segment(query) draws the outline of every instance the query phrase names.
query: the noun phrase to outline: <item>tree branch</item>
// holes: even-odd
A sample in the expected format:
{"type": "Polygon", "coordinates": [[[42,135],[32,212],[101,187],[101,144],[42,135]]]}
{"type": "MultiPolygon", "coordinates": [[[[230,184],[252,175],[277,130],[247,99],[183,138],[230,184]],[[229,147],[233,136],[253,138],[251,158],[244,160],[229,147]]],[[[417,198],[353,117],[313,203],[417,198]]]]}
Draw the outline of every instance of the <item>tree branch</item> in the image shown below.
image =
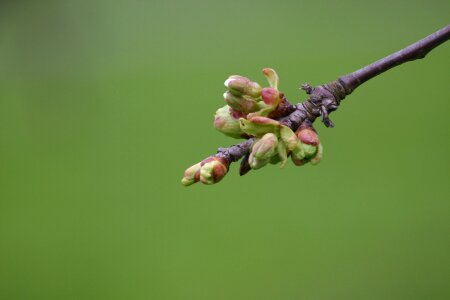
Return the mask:
{"type": "MultiPolygon", "coordinates": [[[[305,102],[294,105],[295,110],[285,117],[276,118],[280,123],[289,127],[294,131],[305,121],[313,123],[317,117],[321,116],[323,123],[328,127],[334,127],[333,123],[329,118],[329,114],[333,111],[337,109],[341,101],[363,83],[376,76],[394,67],[409,61],[423,58],[434,48],[447,41],[450,37],[450,25],[447,26],[409,46],[362,68],[352,73],[340,77],[336,80],[316,87],[312,87],[308,84],[304,84],[302,88],[310,96],[305,102]]],[[[219,148],[217,152],[214,156],[229,165],[230,164],[237,161],[244,156],[248,157],[249,151],[254,141],[253,137],[241,143],[225,148],[219,148]]],[[[246,159],[241,165],[240,175],[242,175],[251,170],[246,159]]]]}
{"type": "Polygon", "coordinates": [[[406,62],[424,58],[432,49],[447,41],[450,37],[450,25],[445,27],[417,42],[403,49],[396,52],[373,63],[354,72],[339,78],[339,82],[345,87],[347,94],[349,94],[360,85],[370,79],[390,69],[406,62]]]}

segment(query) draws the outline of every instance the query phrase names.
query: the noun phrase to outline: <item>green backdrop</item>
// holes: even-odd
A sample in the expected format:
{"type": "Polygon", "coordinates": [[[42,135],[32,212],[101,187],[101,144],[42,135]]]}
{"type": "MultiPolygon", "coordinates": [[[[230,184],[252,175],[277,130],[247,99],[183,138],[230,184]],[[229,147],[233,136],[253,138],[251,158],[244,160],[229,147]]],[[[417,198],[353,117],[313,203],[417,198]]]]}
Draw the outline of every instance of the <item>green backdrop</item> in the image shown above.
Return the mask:
{"type": "Polygon", "coordinates": [[[450,42],[434,50],[425,59],[400,66],[358,88],[331,116],[337,127],[328,130],[319,121],[316,125],[325,149],[323,162],[315,167],[267,167],[239,178],[237,164],[219,185],[183,187],[180,182],[184,169],[236,140],[221,135],[212,125],[214,111],[222,105],[223,82],[230,74],[241,74],[263,83],[262,67],[275,67],[281,78],[280,86],[292,103],[307,98],[298,89],[301,83],[323,84],[399,49],[447,25],[450,1],[213,1],[113,0],[103,1],[0,1],[0,300],[25,299],[196,299],[450,299],[450,171],[449,98],[450,42]]]}

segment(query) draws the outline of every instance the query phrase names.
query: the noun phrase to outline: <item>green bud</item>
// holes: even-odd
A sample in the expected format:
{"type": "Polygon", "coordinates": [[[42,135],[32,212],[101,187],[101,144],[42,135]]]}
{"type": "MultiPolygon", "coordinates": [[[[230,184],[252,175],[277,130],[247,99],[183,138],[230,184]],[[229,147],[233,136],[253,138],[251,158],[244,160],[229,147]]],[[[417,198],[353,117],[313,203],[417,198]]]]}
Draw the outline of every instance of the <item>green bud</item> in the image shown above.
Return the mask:
{"type": "Polygon", "coordinates": [[[242,76],[236,75],[232,75],[226,80],[224,84],[225,86],[232,94],[237,96],[246,95],[256,98],[260,96],[261,92],[261,87],[258,83],[254,82],[247,78],[242,76]]]}
{"type": "Polygon", "coordinates": [[[280,129],[280,125],[278,121],[266,117],[256,116],[248,120],[244,118],[239,118],[240,125],[240,129],[245,133],[252,136],[261,137],[267,133],[274,133],[278,135],[280,129]]]}
{"type": "Polygon", "coordinates": [[[188,186],[197,182],[200,180],[200,173],[201,163],[198,163],[188,168],[184,173],[184,175],[182,179],[182,183],[184,186],[188,186]]]}
{"type": "Polygon", "coordinates": [[[248,160],[250,167],[255,170],[263,167],[269,163],[270,162],[270,158],[268,159],[262,160],[255,158],[253,154],[251,153],[248,160]]]}
{"type": "Polygon", "coordinates": [[[216,112],[214,120],[214,127],[221,132],[226,135],[235,138],[241,138],[243,133],[240,127],[239,119],[236,119],[233,115],[230,107],[227,105],[218,109],[216,112]]]}
{"type": "Polygon", "coordinates": [[[260,109],[257,102],[251,97],[246,95],[238,96],[233,95],[231,92],[228,91],[224,93],[224,99],[230,107],[237,111],[240,111],[246,113],[254,112],[260,109]]]}
{"type": "Polygon", "coordinates": [[[323,148],[322,144],[315,146],[310,145],[299,142],[301,146],[296,148],[291,154],[292,161],[293,161],[295,165],[300,166],[305,164],[309,162],[313,165],[317,165],[321,160],[323,155],[323,148]]]}
{"type": "Polygon", "coordinates": [[[217,157],[212,156],[208,158],[201,162],[200,177],[201,182],[208,185],[216,183],[223,179],[223,177],[227,174],[228,170],[228,163],[224,159],[217,157]]]}
{"type": "Polygon", "coordinates": [[[299,128],[296,133],[299,140],[298,144],[291,154],[294,164],[299,165],[303,165],[309,162],[312,164],[316,164],[320,161],[322,154],[323,150],[318,136],[311,124],[303,123],[299,128]]]}
{"type": "Polygon", "coordinates": [[[272,133],[267,133],[260,139],[255,142],[252,148],[251,154],[252,153],[254,158],[261,160],[267,160],[269,159],[276,154],[277,145],[278,143],[278,139],[276,135],[272,133]]]}
{"type": "Polygon", "coordinates": [[[266,77],[269,83],[270,87],[272,87],[276,89],[278,89],[279,77],[275,70],[270,68],[264,68],[263,71],[264,76],[266,77]]]}

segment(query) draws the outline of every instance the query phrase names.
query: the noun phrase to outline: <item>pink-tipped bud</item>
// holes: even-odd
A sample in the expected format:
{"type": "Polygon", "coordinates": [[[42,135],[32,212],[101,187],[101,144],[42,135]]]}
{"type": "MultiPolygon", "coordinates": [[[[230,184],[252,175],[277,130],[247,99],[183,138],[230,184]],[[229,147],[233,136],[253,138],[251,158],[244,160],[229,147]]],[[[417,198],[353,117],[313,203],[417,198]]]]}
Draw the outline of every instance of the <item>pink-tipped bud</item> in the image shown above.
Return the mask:
{"type": "Polygon", "coordinates": [[[224,93],[224,99],[227,104],[232,108],[237,111],[239,111],[248,114],[246,113],[254,112],[260,109],[259,108],[259,107],[256,101],[256,100],[251,97],[246,95],[238,96],[233,95],[230,91],[228,91],[224,93]]]}
{"type": "Polygon", "coordinates": [[[264,160],[270,158],[276,154],[278,139],[276,135],[272,133],[267,133],[260,139],[256,142],[254,144],[252,148],[252,153],[255,158],[264,160]]]}
{"type": "Polygon", "coordinates": [[[184,173],[184,175],[182,179],[182,183],[184,186],[188,186],[193,184],[199,181],[200,179],[200,173],[201,163],[198,163],[188,168],[184,173]]]}
{"type": "Polygon", "coordinates": [[[295,165],[300,166],[305,164],[309,162],[313,165],[319,164],[323,154],[323,148],[321,144],[318,136],[316,132],[313,127],[309,124],[302,124],[296,132],[299,142],[296,148],[292,151],[291,156],[293,161],[295,165]]]}
{"type": "Polygon", "coordinates": [[[250,167],[253,169],[258,169],[264,166],[271,161],[271,158],[276,155],[277,155],[277,151],[278,139],[276,135],[272,133],[267,133],[260,139],[255,142],[252,148],[249,160],[250,167]]]}
{"type": "Polygon", "coordinates": [[[242,76],[236,75],[232,75],[226,80],[224,84],[227,89],[234,95],[237,96],[246,95],[250,96],[254,98],[258,98],[260,95],[261,91],[261,87],[258,83],[254,82],[247,78],[242,76]]]}
{"type": "Polygon", "coordinates": [[[221,132],[226,135],[235,138],[241,138],[244,133],[241,129],[239,119],[241,115],[234,111],[227,105],[218,109],[216,112],[214,120],[214,127],[221,132]]]}
{"type": "Polygon", "coordinates": [[[313,128],[309,127],[310,128],[299,128],[296,133],[298,137],[302,143],[310,145],[317,146],[320,142],[319,138],[317,134],[313,128]]]}
{"type": "Polygon", "coordinates": [[[201,162],[200,177],[201,182],[208,185],[216,183],[223,179],[223,177],[227,174],[228,170],[229,163],[224,159],[219,157],[211,156],[201,162]]]}
{"type": "Polygon", "coordinates": [[[279,91],[275,88],[269,87],[271,88],[263,88],[261,92],[261,98],[263,99],[264,103],[272,107],[276,107],[281,101],[281,99],[279,91]]]}

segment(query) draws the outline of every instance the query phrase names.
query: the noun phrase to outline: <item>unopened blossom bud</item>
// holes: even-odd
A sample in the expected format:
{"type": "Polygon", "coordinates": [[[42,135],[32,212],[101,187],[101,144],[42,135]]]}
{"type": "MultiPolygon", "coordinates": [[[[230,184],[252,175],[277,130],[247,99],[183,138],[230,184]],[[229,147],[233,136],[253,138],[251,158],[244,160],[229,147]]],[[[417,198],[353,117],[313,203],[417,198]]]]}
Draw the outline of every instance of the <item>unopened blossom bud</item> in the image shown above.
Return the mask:
{"type": "Polygon", "coordinates": [[[305,144],[314,145],[312,146],[317,146],[320,142],[319,138],[317,134],[313,128],[309,127],[310,128],[299,128],[297,131],[297,135],[301,142],[305,144]]]}
{"type": "Polygon", "coordinates": [[[299,147],[301,147],[303,152],[303,155],[307,158],[311,158],[315,156],[317,152],[318,145],[320,144],[320,141],[318,136],[313,127],[309,124],[302,124],[299,128],[296,133],[298,138],[300,141],[299,147]]]}
{"type": "Polygon", "coordinates": [[[228,163],[225,159],[213,156],[208,158],[201,162],[200,177],[201,182],[208,185],[216,183],[223,179],[223,177],[227,174],[228,170],[228,163]]]}
{"type": "Polygon", "coordinates": [[[226,80],[224,84],[227,89],[233,94],[237,96],[246,95],[256,98],[260,96],[261,92],[261,87],[258,83],[254,82],[247,78],[242,76],[236,75],[232,75],[226,80]]]}
{"type": "Polygon", "coordinates": [[[251,153],[249,159],[249,163],[252,169],[258,169],[264,166],[271,161],[271,158],[277,154],[278,139],[276,135],[272,133],[267,133],[260,139],[255,142],[252,148],[251,153]]]}
{"type": "Polygon", "coordinates": [[[318,136],[313,127],[309,124],[302,124],[296,133],[299,139],[299,142],[297,146],[292,152],[291,156],[294,163],[299,166],[305,164],[309,162],[314,165],[318,164],[322,158],[323,152],[323,148],[321,144],[318,136]]]}
{"type": "Polygon", "coordinates": [[[184,175],[182,179],[182,183],[184,186],[188,186],[197,182],[200,180],[200,175],[201,163],[198,163],[188,168],[184,173],[184,175]]]}
{"type": "Polygon", "coordinates": [[[243,133],[240,127],[239,117],[240,117],[237,113],[232,110],[227,104],[225,107],[219,108],[216,112],[214,120],[214,127],[221,132],[226,135],[235,138],[241,138],[243,133]]]}
{"type": "Polygon", "coordinates": [[[266,159],[264,160],[255,158],[253,155],[254,154],[250,154],[248,161],[251,168],[255,170],[263,167],[269,163],[271,159],[266,159]]]}
{"type": "MultiPolygon", "coordinates": [[[[305,155],[298,155],[298,152],[294,152],[294,150],[291,154],[291,157],[294,164],[298,166],[301,166],[309,162],[313,165],[317,165],[321,160],[323,155],[323,149],[322,144],[320,144],[315,148],[315,152],[312,157],[310,155],[309,157],[305,155]]],[[[303,146],[307,144],[302,144],[303,146]]]]}
{"type": "Polygon", "coordinates": [[[264,68],[263,71],[264,76],[266,77],[269,83],[270,87],[272,87],[276,89],[278,88],[279,78],[279,77],[275,70],[270,68],[264,68]]]}
{"type": "Polygon", "coordinates": [[[252,152],[251,152],[255,158],[265,160],[271,158],[276,152],[278,141],[278,139],[276,135],[272,133],[266,133],[262,138],[255,142],[252,148],[252,152]]]}
{"type": "Polygon", "coordinates": [[[276,107],[280,103],[282,99],[281,99],[279,91],[275,88],[270,87],[268,88],[263,88],[261,91],[261,97],[265,104],[266,104],[272,107],[276,107]]]}
{"type": "Polygon", "coordinates": [[[259,108],[258,104],[255,99],[249,96],[245,95],[237,96],[233,95],[230,91],[228,91],[224,93],[224,99],[230,107],[237,111],[240,111],[246,113],[254,112],[258,110],[259,110],[259,108]]]}

